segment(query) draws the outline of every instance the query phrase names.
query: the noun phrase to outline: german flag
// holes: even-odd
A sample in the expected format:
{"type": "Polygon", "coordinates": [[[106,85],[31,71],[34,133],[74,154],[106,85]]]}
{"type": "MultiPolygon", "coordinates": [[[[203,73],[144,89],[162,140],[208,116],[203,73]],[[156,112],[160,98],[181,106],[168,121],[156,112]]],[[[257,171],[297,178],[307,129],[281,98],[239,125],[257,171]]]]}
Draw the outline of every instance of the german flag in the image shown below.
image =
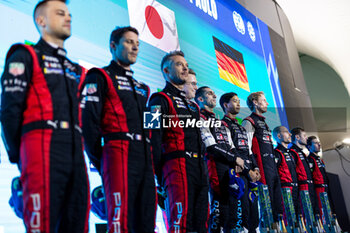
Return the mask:
{"type": "Polygon", "coordinates": [[[215,49],[220,78],[221,78],[245,90],[250,91],[246,71],[243,60],[243,54],[216,38],[213,37],[215,49]]]}

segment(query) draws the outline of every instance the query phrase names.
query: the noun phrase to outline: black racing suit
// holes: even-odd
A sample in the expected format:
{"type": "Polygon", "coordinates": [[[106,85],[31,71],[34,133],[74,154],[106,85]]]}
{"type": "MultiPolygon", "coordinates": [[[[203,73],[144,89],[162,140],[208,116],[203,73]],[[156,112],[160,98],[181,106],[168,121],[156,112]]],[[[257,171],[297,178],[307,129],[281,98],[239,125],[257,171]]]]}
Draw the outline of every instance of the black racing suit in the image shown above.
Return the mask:
{"type": "MultiPolygon", "coordinates": [[[[255,160],[254,155],[249,153],[249,149],[248,140],[245,128],[239,124],[237,120],[232,118],[227,115],[225,115],[222,120],[226,123],[231,134],[232,140],[234,144],[236,150],[236,154],[243,159],[249,173],[249,170],[255,171],[253,170],[259,169],[257,165],[255,160]]],[[[258,199],[256,198],[253,203],[249,199],[248,195],[249,191],[249,186],[248,182],[252,181],[251,180],[248,172],[240,177],[245,181],[245,190],[244,195],[241,200],[242,204],[243,212],[243,225],[251,232],[255,232],[255,230],[258,226],[259,222],[258,203],[258,199]]]]}
{"type": "Polygon", "coordinates": [[[224,232],[230,232],[235,229],[242,227],[242,205],[241,200],[238,200],[229,194],[229,176],[230,168],[235,168],[237,155],[236,156],[230,132],[225,122],[221,122],[216,117],[214,113],[201,108],[201,117],[203,122],[217,122],[221,123],[220,127],[215,125],[214,123],[208,127],[201,127],[202,138],[207,150],[206,154],[209,176],[211,200],[211,209],[209,225],[209,232],[220,233],[222,228],[224,232]]]}
{"type": "Polygon", "coordinates": [[[305,177],[303,182],[299,178],[299,189],[302,190],[308,190],[314,214],[320,213],[319,212],[319,211],[315,201],[316,199],[315,191],[313,181],[312,175],[307,158],[307,157],[304,153],[301,148],[294,144],[293,143],[291,147],[290,148],[291,151],[295,161],[300,161],[298,166],[298,162],[296,163],[297,165],[297,170],[299,166],[299,168],[303,168],[305,172],[306,178],[307,189],[302,187],[305,183],[305,177]]]}
{"type": "Polygon", "coordinates": [[[300,211],[299,203],[298,199],[299,195],[298,181],[296,169],[296,165],[291,151],[280,144],[278,144],[278,145],[275,149],[275,155],[277,159],[277,165],[281,183],[281,187],[284,188],[289,188],[291,191],[295,212],[297,216],[299,215],[300,211]]]}
{"type": "Polygon", "coordinates": [[[12,46],[7,55],[5,67],[1,80],[2,89],[1,100],[1,118],[3,138],[5,143],[9,158],[12,163],[18,163],[21,170],[21,179],[23,187],[23,204],[24,222],[26,226],[27,232],[88,232],[89,204],[89,185],[83,153],[79,114],[78,86],[80,81],[85,75],[84,70],[78,65],[70,61],[66,56],[66,51],[60,48],[54,48],[42,39],[33,47],[19,44],[12,46]]]}
{"type": "Polygon", "coordinates": [[[281,187],[277,167],[275,161],[274,150],[271,136],[271,132],[268,126],[265,121],[265,117],[259,115],[253,112],[250,116],[244,119],[242,124],[246,128],[248,137],[248,141],[251,148],[251,152],[255,155],[255,158],[260,171],[261,177],[260,182],[267,185],[269,189],[269,193],[271,201],[272,208],[274,221],[277,222],[278,220],[278,215],[283,214],[282,201],[281,187]]]}
{"type": "Polygon", "coordinates": [[[152,130],[152,145],[155,163],[156,172],[159,183],[163,186],[167,193],[166,208],[167,216],[169,227],[169,232],[207,232],[208,207],[208,176],[207,167],[204,160],[200,129],[191,124],[199,120],[199,108],[194,102],[186,100],[185,93],[168,82],[162,92],[155,93],[151,96],[149,104],[152,112],[160,111],[162,114],[162,124],[160,128],[152,130]]]}
{"type": "Polygon", "coordinates": [[[156,199],[154,175],[149,137],[149,131],[143,129],[143,114],[146,109],[146,104],[149,94],[148,86],[135,80],[132,71],[124,69],[113,60],[108,66],[101,69],[93,68],[88,73],[82,91],[82,97],[81,105],[83,109],[83,132],[87,154],[101,174],[106,198],[108,219],[108,226],[109,232],[153,232],[155,227],[156,199]],[[101,145],[101,137],[103,140],[104,146],[101,145]]]}

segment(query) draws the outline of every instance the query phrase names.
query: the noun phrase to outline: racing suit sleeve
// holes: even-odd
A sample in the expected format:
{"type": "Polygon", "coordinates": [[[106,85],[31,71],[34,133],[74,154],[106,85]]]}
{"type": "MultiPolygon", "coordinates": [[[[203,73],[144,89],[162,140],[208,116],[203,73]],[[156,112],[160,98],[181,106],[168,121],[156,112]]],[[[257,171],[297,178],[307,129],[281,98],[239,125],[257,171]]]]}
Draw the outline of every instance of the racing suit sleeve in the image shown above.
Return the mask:
{"type": "Polygon", "coordinates": [[[215,156],[215,160],[231,165],[229,166],[234,166],[236,161],[236,156],[233,152],[235,148],[233,143],[232,140],[231,135],[228,129],[225,126],[226,130],[229,134],[228,135],[228,143],[230,147],[230,149],[228,152],[227,147],[217,143],[214,136],[211,132],[209,127],[205,127],[204,124],[205,118],[204,120],[201,116],[200,121],[203,122],[203,126],[201,128],[201,134],[202,140],[206,148],[207,152],[211,155],[215,156]]]}
{"type": "Polygon", "coordinates": [[[259,172],[259,169],[255,159],[256,155],[252,153],[252,142],[255,131],[255,129],[251,122],[247,120],[243,120],[242,125],[245,129],[247,134],[249,150],[249,152],[253,167],[254,170],[258,170],[259,172]]]}
{"type": "Polygon", "coordinates": [[[23,113],[26,107],[26,97],[33,70],[33,62],[30,53],[24,48],[20,47],[7,59],[1,79],[1,85],[2,89],[1,98],[1,108],[0,112],[1,116],[0,118],[2,126],[2,137],[11,163],[20,163],[20,151],[21,133],[23,117],[23,113]]]}
{"type": "Polygon", "coordinates": [[[82,125],[84,141],[85,149],[90,160],[97,170],[101,173],[101,168],[102,146],[101,140],[102,136],[101,129],[102,113],[104,102],[104,98],[106,93],[107,85],[105,78],[103,75],[97,72],[92,72],[87,74],[86,78],[82,87],[82,97],[80,105],[82,109],[82,125]]]}
{"type": "Polygon", "coordinates": [[[316,165],[314,160],[310,157],[310,154],[307,158],[311,173],[313,173],[316,165]]]}
{"type": "Polygon", "coordinates": [[[278,169],[281,165],[282,161],[282,157],[280,153],[275,150],[274,149],[274,154],[276,165],[276,166],[278,169]]]}
{"type": "Polygon", "coordinates": [[[281,187],[284,188],[290,187],[290,183],[292,183],[292,180],[290,172],[287,164],[284,157],[282,157],[283,155],[275,149],[274,151],[275,161],[276,159],[276,164],[278,171],[279,176],[281,184],[281,187]]]}
{"type": "Polygon", "coordinates": [[[248,141],[249,150],[249,154],[253,154],[252,151],[252,142],[255,130],[255,129],[251,123],[250,121],[246,120],[245,119],[242,123],[242,126],[246,129],[248,141]]]}
{"type": "MultiPolygon", "coordinates": [[[[154,165],[158,183],[161,184],[162,159],[161,155],[162,149],[162,141],[163,133],[162,124],[160,124],[160,129],[152,129],[151,136],[151,142],[153,158],[154,165]]],[[[167,114],[169,110],[169,108],[167,100],[163,96],[159,95],[153,95],[155,96],[151,96],[149,103],[149,109],[152,113],[156,111],[156,109],[159,109],[161,114],[167,114]]],[[[163,122],[162,117],[161,115],[161,122],[163,122]]]]}

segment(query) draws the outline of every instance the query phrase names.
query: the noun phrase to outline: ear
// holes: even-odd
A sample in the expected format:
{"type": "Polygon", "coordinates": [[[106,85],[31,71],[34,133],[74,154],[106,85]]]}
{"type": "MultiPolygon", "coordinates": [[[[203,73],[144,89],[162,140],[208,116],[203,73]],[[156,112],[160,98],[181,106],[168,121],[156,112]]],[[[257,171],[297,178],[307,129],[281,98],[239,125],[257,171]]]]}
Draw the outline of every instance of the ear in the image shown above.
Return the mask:
{"type": "Polygon", "coordinates": [[[116,46],[115,42],[113,41],[111,41],[110,44],[110,48],[111,50],[115,50],[116,46]]]}
{"type": "Polygon", "coordinates": [[[46,23],[45,22],[44,16],[42,15],[40,15],[36,17],[35,21],[38,27],[45,27],[46,23]]]}
{"type": "Polygon", "coordinates": [[[203,96],[202,98],[201,96],[197,98],[200,102],[204,102],[203,96]]]}
{"type": "Polygon", "coordinates": [[[281,133],[278,133],[277,136],[279,139],[282,139],[281,133]]]}
{"type": "Polygon", "coordinates": [[[258,104],[257,100],[253,100],[254,107],[255,106],[259,105],[258,104]]]}
{"type": "Polygon", "coordinates": [[[165,74],[169,74],[169,70],[168,67],[165,67],[164,66],[163,71],[165,74]]]}
{"type": "Polygon", "coordinates": [[[224,103],[223,105],[225,109],[226,111],[227,109],[228,103],[224,103]]]}

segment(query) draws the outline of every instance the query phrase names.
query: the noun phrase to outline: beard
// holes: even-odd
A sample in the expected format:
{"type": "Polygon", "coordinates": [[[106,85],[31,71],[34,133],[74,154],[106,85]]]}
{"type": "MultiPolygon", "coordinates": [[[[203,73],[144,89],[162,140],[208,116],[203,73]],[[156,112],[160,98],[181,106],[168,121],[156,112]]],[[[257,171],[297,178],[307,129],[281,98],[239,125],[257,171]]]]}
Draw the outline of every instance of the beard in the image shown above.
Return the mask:
{"type": "Polygon", "coordinates": [[[184,85],[186,82],[186,80],[183,80],[177,77],[171,77],[171,80],[174,84],[179,85],[184,85]]]}
{"type": "Polygon", "coordinates": [[[307,144],[307,142],[299,141],[299,145],[300,144],[304,146],[308,145],[307,144]]]}
{"type": "Polygon", "coordinates": [[[63,30],[59,32],[57,31],[56,30],[55,36],[60,39],[64,41],[70,37],[71,35],[71,31],[68,32],[63,30]]]}
{"type": "Polygon", "coordinates": [[[216,106],[216,101],[214,102],[215,101],[211,102],[207,102],[207,104],[206,105],[211,108],[215,108],[216,106]]]}

